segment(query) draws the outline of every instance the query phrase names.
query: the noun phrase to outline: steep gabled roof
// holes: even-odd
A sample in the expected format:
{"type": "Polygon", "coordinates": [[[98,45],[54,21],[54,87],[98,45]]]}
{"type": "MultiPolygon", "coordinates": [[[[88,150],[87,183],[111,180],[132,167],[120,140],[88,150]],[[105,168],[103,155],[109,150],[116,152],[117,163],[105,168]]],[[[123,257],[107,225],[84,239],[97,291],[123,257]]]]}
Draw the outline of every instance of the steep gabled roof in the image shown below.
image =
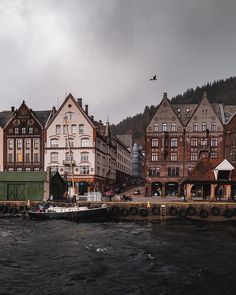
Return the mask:
{"type": "Polygon", "coordinates": [[[88,122],[91,126],[91,127],[96,128],[95,124],[94,123],[94,119],[93,121],[90,117],[79,104],[70,92],[69,94],[65,99],[64,101],[59,108],[53,117],[48,124],[47,128],[51,125],[54,120],[58,115],[61,111],[66,103],[67,103],[68,100],[71,99],[79,110],[84,116],[88,122]]]}
{"type": "Polygon", "coordinates": [[[182,122],[181,122],[176,113],[171,102],[167,97],[167,93],[166,92],[163,94],[163,98],[157,107],[151,119],[145,128],[147,133],[148,129],[149,126],[152,122],[158,111],[162,104],[166,102],[169,106],[173,112],[176,116],[176,118],[179,122],[181,126],[182,125],[183,126],[182,122]]]}

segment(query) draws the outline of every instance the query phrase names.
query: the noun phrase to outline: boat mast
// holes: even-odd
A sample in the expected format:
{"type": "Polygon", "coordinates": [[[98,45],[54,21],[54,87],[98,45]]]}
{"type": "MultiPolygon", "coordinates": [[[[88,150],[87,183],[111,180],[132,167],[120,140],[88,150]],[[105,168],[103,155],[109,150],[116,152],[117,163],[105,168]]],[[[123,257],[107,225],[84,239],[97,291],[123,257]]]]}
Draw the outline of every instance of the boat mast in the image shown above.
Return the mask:
{"type": "Polygon", "coordinates": [[[68,118],[66,114],[65,114],[64,118],[66,129],[67,141],[67,145],[69,153],[70,166],[71,170],[72,187],[71,193],[72,197],[74,195],[76,190],[75,187],[74,174],[72,160],[72,154],[70,142],[69,133],[68,118]]]}

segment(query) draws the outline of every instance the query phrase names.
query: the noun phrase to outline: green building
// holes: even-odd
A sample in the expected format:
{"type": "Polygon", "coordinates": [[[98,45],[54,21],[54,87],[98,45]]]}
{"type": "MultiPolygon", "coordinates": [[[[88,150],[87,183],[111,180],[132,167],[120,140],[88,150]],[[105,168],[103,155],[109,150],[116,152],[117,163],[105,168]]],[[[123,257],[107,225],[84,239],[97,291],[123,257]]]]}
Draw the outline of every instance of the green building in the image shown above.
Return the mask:
{"type": "Polygon", "coordinates": [[[53,196],[53,199],[63,199],[63,194],[66,189],[65,184],[59,173],[41,172],[42,171],[28,172],[21,171],[19,172],[0,172],[0,201],[14,201],[37,200],[48,200],[50,196],[53,196]]]}

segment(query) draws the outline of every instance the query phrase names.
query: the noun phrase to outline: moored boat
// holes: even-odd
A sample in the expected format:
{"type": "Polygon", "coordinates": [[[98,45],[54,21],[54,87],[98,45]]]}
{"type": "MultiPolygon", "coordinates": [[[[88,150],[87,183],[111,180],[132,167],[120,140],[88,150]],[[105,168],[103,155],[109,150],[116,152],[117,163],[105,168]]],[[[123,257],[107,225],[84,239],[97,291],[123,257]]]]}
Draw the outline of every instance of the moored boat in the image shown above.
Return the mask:
{"type": "Polygon", "coordinates": [[[102,220],[107,218],[108,214],[108,208],[105,203],[102,206],[93,208],[89,208],[85,206],[81,207],[77,206],[65,207],[67,206],[56,206],[50,205],[49,207],[41,206],[27,212],[30,218],[31,219],[41,220],[50,219],[63,219],[77,221],[85,221],[102,220]]]}

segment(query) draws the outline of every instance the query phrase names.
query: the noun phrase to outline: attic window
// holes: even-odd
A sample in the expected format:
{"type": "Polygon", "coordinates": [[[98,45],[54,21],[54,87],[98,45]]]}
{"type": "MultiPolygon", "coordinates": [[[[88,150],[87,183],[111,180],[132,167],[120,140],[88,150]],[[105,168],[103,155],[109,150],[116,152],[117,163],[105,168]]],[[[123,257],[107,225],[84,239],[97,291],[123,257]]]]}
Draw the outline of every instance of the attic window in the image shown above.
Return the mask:
{"type": "Polygon", "coordinates": [[[73,106],[70,104],[69,103],[68,108],[71,108],[73,106]]]}

